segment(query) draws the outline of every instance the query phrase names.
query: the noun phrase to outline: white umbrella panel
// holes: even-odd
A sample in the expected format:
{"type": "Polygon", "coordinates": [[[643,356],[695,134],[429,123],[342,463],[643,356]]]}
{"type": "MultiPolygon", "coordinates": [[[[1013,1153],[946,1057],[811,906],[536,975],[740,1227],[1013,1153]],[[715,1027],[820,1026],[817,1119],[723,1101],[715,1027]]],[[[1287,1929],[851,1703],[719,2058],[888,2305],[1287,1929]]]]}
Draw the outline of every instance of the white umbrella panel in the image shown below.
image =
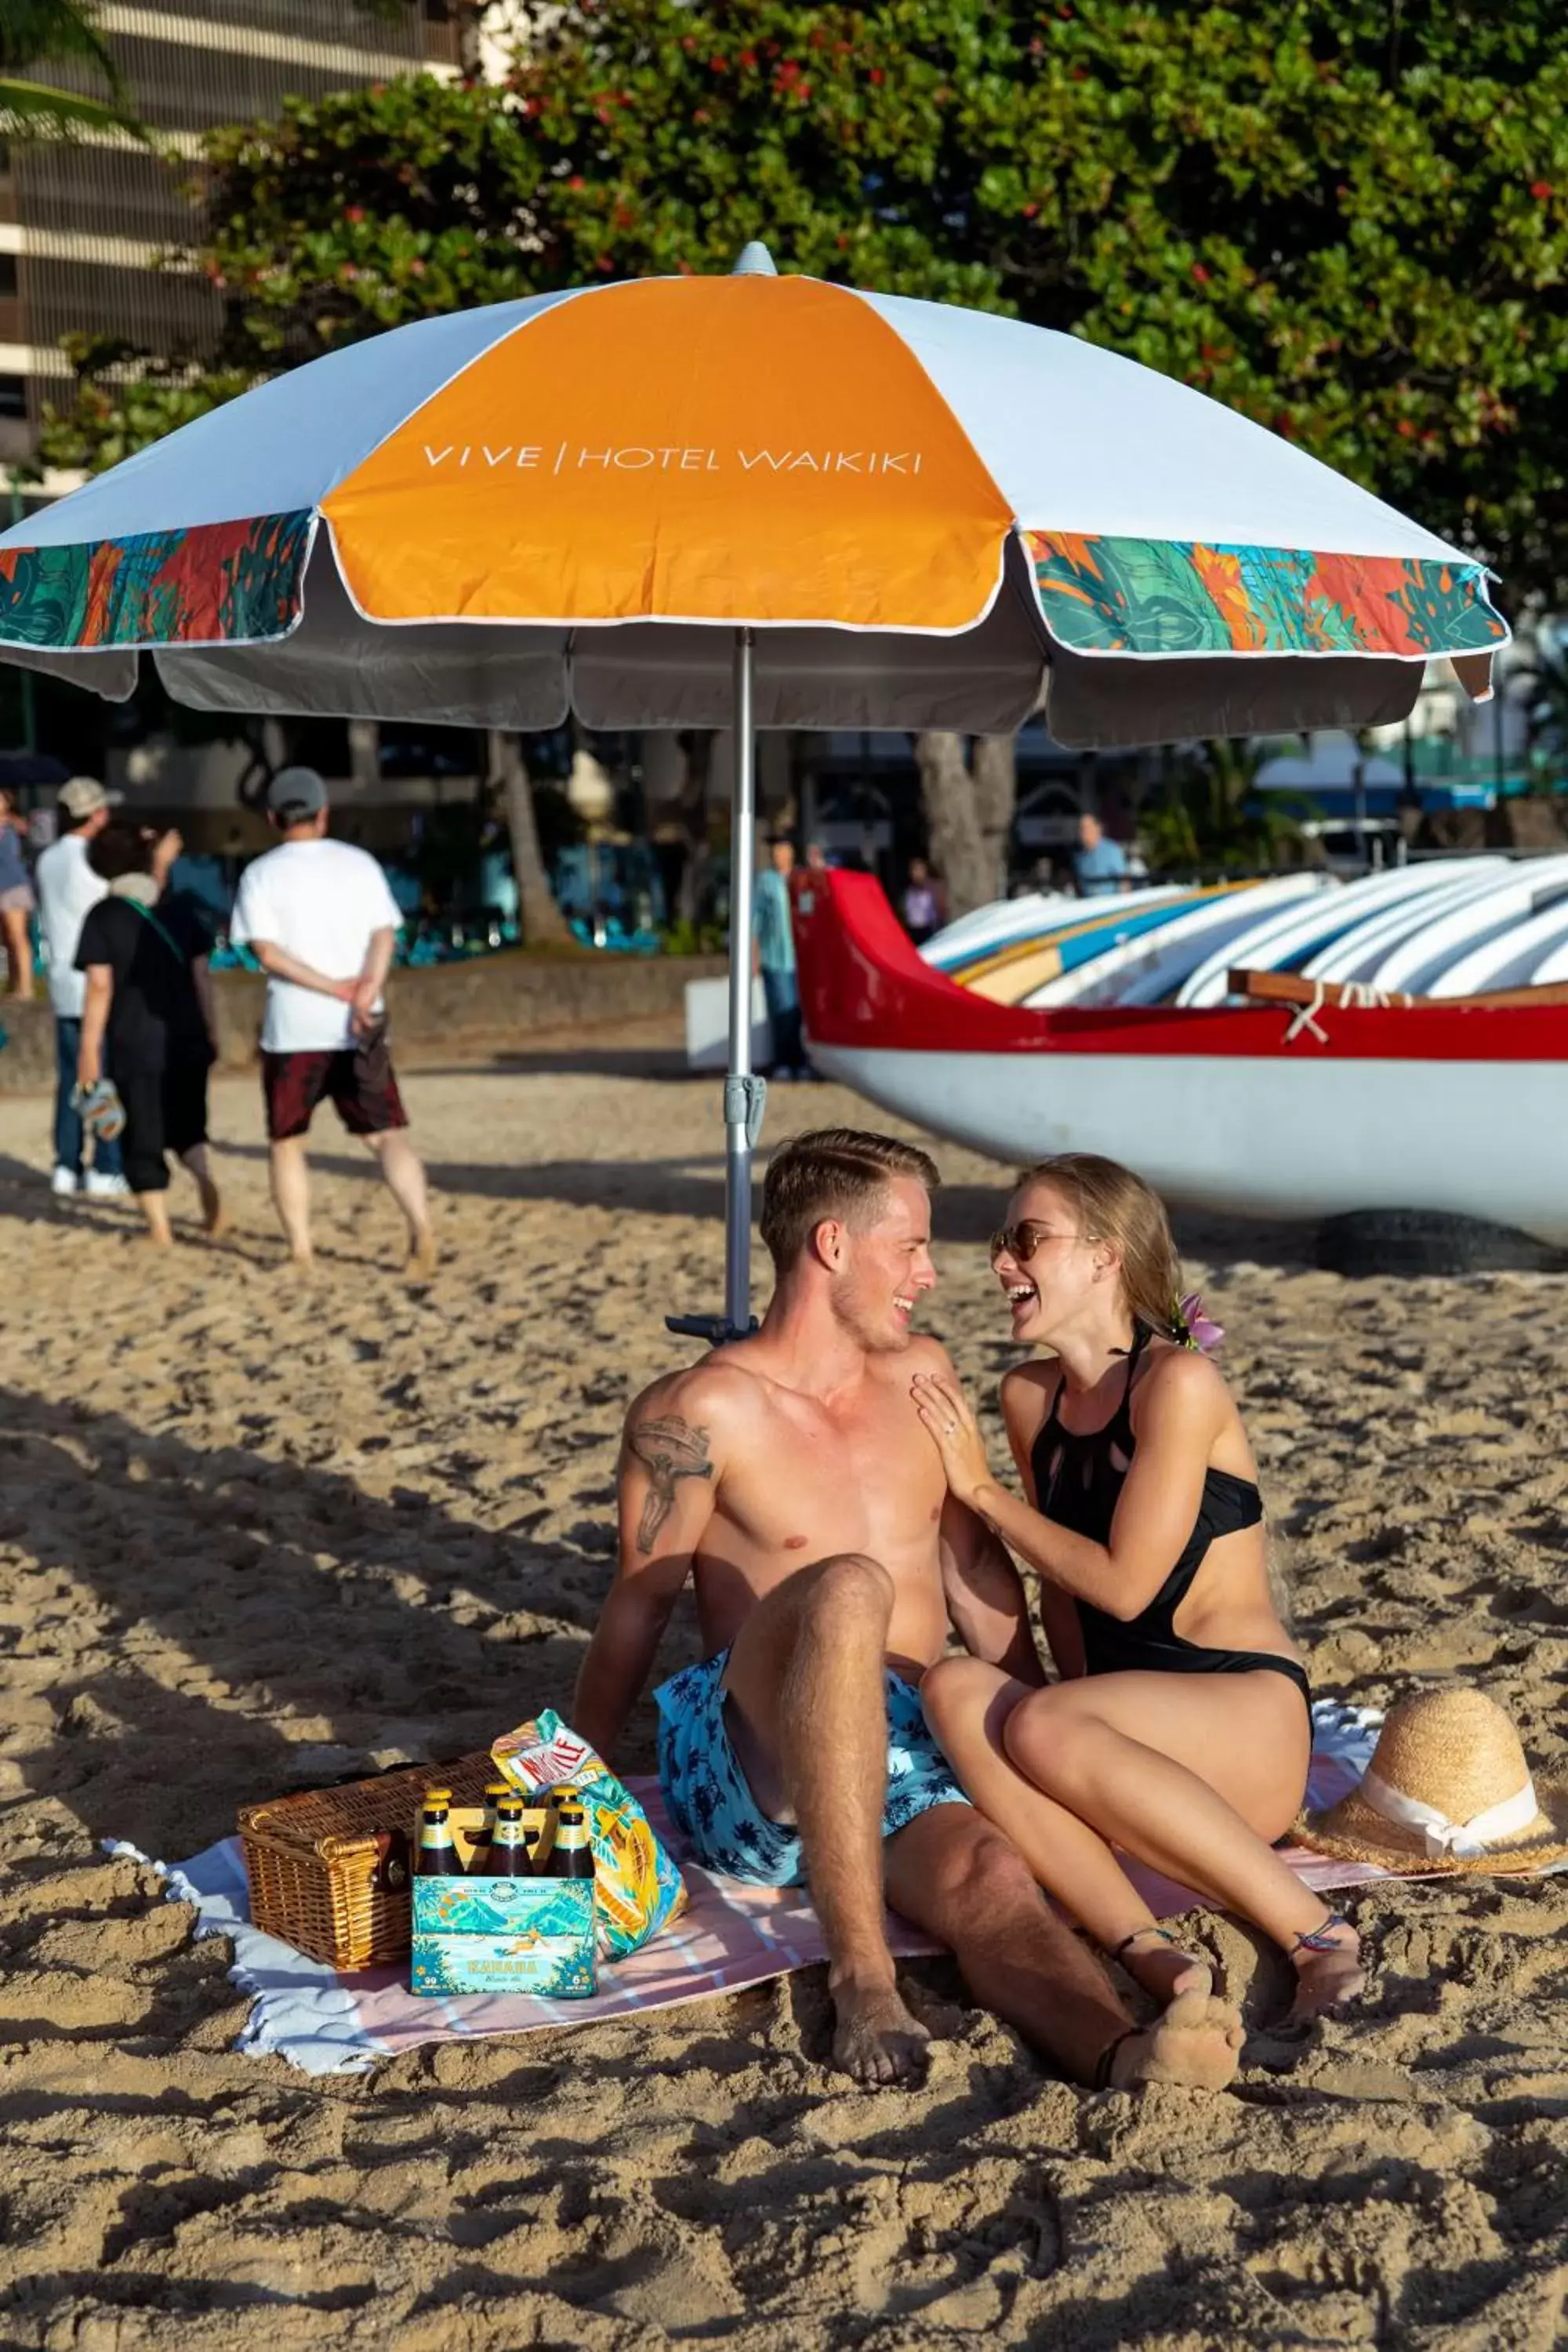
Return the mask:
{"type": "Polygon", "coordinates": [[[730,1074],[724,1089],[728,1186],[724,1316],[693,1319],[712,1336],[750,1323],[750,1177],[763,1090],[748,1066],[754,730],[760,727],[1008,731],[1041,707],[1058,741],[1089,749],[1215,735],[1390,725],[1410,711],[1428,657],[1446,654],[1469,692],[1488,692],[1491,653],[1507,639],[1477,562],[1275,436],[1193,391],[1095,346],[998,317],[773,275],[754,250],[733,278],[633,281],[428,320],[326,356],[199,420],[0,536],[0,656],[124,699],[146,652],[174,698],[206,710],[363,717],[502,728],[736,726],[730,1074]]]}

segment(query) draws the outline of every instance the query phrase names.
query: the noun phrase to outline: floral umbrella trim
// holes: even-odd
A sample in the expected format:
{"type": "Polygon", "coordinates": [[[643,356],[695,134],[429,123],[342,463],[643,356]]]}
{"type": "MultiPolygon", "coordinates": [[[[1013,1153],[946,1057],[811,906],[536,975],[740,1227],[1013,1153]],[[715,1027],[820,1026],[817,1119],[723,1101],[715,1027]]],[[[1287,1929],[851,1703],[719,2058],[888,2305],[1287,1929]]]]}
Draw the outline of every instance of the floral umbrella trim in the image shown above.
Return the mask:
{"type": "Polygon", "coordinates": [[[1043,614],[1054,636],[1070,650],[1089,654],[1338,653],[1408,656],[1486,651],[1507,641],[1507,627],[1488,602],[1482,568],[1447,562],[1324,553],[1308,551],[1029,531],[1026,533],[1043,614]]]}
{"type": "Polygon", "coordinates": [[[258,641],[284,636],[300,617],[301,580],[312,534],[313,511],[304,510],[94,542],[0,550],[0,642],[63,650],[132,646],[258,641]]]}

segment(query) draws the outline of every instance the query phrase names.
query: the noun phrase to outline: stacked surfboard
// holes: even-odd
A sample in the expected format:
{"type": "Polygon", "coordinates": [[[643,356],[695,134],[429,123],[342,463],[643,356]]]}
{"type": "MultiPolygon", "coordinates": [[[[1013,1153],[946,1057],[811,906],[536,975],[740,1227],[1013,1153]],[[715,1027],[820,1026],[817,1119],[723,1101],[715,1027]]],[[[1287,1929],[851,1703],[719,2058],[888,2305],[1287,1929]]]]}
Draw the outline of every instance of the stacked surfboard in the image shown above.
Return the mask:
{"type": "Polygon", "coordinates": [[[1068,1149],[1101,1152],[1137,1167],[1175,1203],[1273,1217],[1339,1218],[1365,1213],[1479,1221],[1568,1247],[1568,992],[1551,984],[1568,978],[1568,856],[1521,860],[1480,856],[1418,864],[1342,886],[1307,874],[1199,891],[1157,890],[1084,902],[1020,898],[964,919],[915,951],[872,877],[837,873],[801,877],[795,908],[803,1009],[813,1063],[889,1109],[1016,1166],[1068,1149]],[[1272,974],[1279,1003],[1232,983],[1241,972],[1272,974]]]}
{"type": "Polygon", "coordinates": [[[1025,1007],[1138,1005],[1219,1006],[1228,999],[1230,972],[1242,969],[1299,973],[1309,981],[1356,985],[1370,995],[1405,993],[1444,1000],[1568,980],[1568,855],[1519,860],[1481,855],[1405,866],[1342,886],[1321,873],[1290,874],[1260,881],[1194,888],[1157,887],[1089,900],[1038,894],[998,903],[958,920],[925,944],[922,959],[961,987],[994,1003],[1025,1007]]]}

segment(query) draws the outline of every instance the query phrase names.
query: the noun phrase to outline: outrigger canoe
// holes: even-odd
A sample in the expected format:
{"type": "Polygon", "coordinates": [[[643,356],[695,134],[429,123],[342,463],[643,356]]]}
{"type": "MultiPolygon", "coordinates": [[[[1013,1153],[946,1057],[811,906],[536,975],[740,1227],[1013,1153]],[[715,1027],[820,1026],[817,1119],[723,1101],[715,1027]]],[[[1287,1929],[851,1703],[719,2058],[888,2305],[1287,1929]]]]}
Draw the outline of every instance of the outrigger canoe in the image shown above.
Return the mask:
{"type": "Polygon", "coordinates": [[[1016,1167],[1061,1150],[1099,1150],[1137,1167],[1173,1203],[1279,1219],[1392,1209],[1453,1213],[1511,1225],[1557,1246],[1568,1242],[1568,1003],[1481,1009],[1438,1002],[1405,1007],[1132,1006],[1039,1010],[989,1003],[933,970],[911,946],[874,877],[836,871],[796,877],[795,922],[804,1018],[815,1066],[888,1109],[1016,1167]]]}

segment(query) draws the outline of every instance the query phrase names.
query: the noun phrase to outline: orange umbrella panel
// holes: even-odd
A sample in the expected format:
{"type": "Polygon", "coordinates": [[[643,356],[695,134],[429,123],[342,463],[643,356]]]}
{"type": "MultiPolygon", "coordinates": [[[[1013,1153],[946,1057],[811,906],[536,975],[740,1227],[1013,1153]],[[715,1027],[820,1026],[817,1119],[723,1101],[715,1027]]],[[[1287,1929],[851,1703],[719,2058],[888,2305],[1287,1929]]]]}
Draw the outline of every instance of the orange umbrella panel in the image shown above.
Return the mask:
{"type": "Polygon", "coordinates": [[[476,359],[390,436],[321,502],[353,600],[372,620],[535,620],[575,625],[650,619],[957,633],[976,625],[995,597],[1012,514],[952,411],[898,334],[858,295],[808,279],[637,281],[580,294],[531,319],[476,359]]]}

